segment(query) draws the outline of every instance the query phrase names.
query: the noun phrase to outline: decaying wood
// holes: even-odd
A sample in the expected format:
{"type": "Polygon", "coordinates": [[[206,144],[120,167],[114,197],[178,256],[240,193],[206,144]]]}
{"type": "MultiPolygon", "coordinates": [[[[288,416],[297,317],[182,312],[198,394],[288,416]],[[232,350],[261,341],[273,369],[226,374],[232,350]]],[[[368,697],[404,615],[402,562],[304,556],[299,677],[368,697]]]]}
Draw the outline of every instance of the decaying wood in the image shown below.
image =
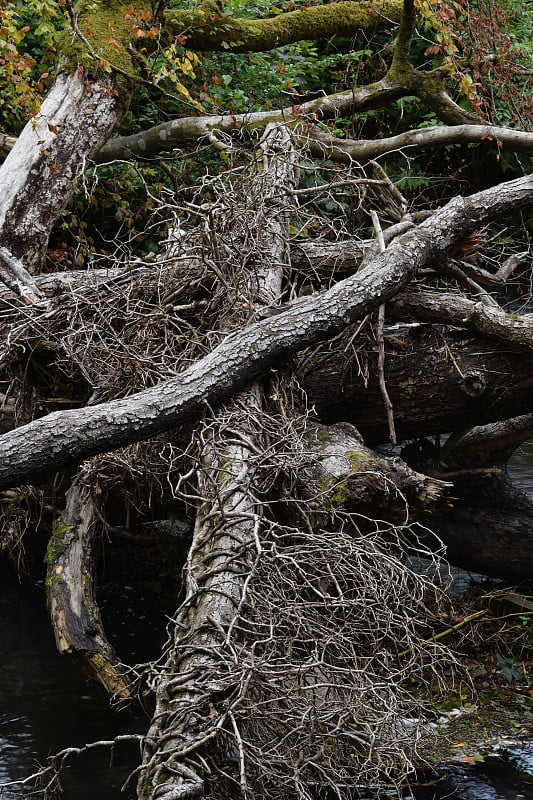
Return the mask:
{"type": "Polygon", "coordinates": [[[48,604],[58,650],[61,654],[69,656],[89,675],[102,683],[112,697],[125,700],[131,696],[127,679],[113,648],[105,636],[99,610],[94,595],[94,575],[95,563],[94,546],[98,520],[93,498],[89,489],[81,483],[75,483],[67,493],[67,504],[64,512],[56,522],[47,550],[47,577],[46,581],[48,604]]]}
{"type": "Polygon", "coordinates": [[[310,466],[300,477],[300,488],[305,496],[319,498],[316,503],[323,506],[326,513],[330,513],[333,508],[340,508],[365,516],[387,520],[405,526],[423,512],[430,513],[445,502],[454,484],[412,470],[402,459],[396,456],[384,457],[366,447],[356,429],[348,423],[338,423],[331,426],[310,426],[307,437],[310,466]]]}
{"type": "Polygon", "coordinates": [[[0,169],[0,244],[30,272],[38,271],[47,245],[51,229],[70,198],[87,162],[109,136],[121,115],[122,101],[110,83],[90,81],[80,69],[71,75],[64,72],[59,73],[52,89],[42,105],[39,113],[25,127],[0,169]]]}
{"type": "MultiPolygon", "coordinates": [[[[394,409],[396,429],[400,440],[470,429],[473,421],[481,425],[506,419],[530,412],[533,381],[533,357],[520,346],[507,342],[505,347],[487,337],[473,336],[463,330],[447,329],[426,325],[417,325],[393,331],[385,339],[387,354],[386,379],[394,409]]],[[[333,347],[320,346],[313,354],[305,353],[297,373],[311,405],[323,422],[348,421],[357,428],[369,446],[386,443],[389,436],[387,416],[378,386],[376,345],[371,341],[354,341],[351,328],[333,347]]]]}
{"type": "MultiPolygon", "coordinates": [[[[342,281],[324,293],[302,299],[287,310],[270,316],[231,335],[207,356],[185,370],[176,378],[127,398],[87,408],[54,413],[0,437],[4,460],[0,466],[0,486],[5,487],[35,478],[47,470],[74,463],[87,456],[131,443],[198,417],[207,404],[218,404],[268,370],[304,347],[332,336],[398,293],[423,265],[446,250],[452,242],[475,230],[484,221],[533,204],[533,177],[524,177],[466,198],[455,198],[431,218],[394,240],[388,249],[357,274],[342,281]]],[[[472,392],[480,394],[475,381],[472,392]]]]}
{"type": "MultiPolygon", "coordinates": [[[[255,382],[226,409],[220,411],[222,422],[207,430],[205,444],[200,455],[197,491],[199,499],[192,542],[185,572],[185,601],[178,613],[165,676],[156,687],[157,704],[152,724],[146,739],[139,793],[163,800],[179,800],[203,795],[204,771],[199,758],[197,766],[191,759],[210,740],[214,740],[224,723],[223,715],[214,722],[213,713],[220,682],[226,678],[220,664],[220,651],[226,632],[228,637],[243,598],[246,576],[251,567],[251,551],[256,542],[262,511],[255,484],[253,457],[259,446],[253,421],[262,415],[263,393],[261,383],[255,382]]],[[[269,126],[260,144],[258,174],[248,176],[248,207],[265,208],[264,216],[258,214],[253,269],[242,276],[250,285],[248,293],[255,311],[278,304],[281,295],[284,272],[289,268],[289,213],[291,209],[290,192],[296,186],[297,165],[296,152],[284,126],[269,126]]]]}

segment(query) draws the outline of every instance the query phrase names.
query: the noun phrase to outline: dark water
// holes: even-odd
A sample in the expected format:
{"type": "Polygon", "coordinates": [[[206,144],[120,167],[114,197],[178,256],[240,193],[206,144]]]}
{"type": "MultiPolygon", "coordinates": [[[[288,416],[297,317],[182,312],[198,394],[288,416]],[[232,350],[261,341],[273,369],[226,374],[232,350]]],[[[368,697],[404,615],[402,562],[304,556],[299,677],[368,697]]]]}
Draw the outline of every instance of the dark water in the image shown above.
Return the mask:
{"type": "MultiPolygon", "coordinates": [[[[37,763],[44,764],[48,755],[68,746],[80,746],[87,742],[111,739],[117,734],[143,732],[148,721],[141,716],[134,718],[110,710],[107,696],[94,682],[87,680],[69,663],[57,653],[45,605],[44,588],[26,581],[21,585],[9,563],[0,564],[0,782],[12,781],[32,773],[37,763]]],[[[129,773],[138,764],[136,745],[123,745],[115,751],[112,769],[108,750],[72,759],[71,764],[63,773],[64,800],[116,800],[135,796],[133,792],[124,794],[119,791],[129,773]]],[[[109,586],[103,599],[111,607],[108,611],[109,627],[114,630],[113,642],[121,644],[121,657],[131,659],[131,664],[147,652],[135,653],[147,640],[151,633],[150,616],[154,614],[153,599],[144,597],[132,589],[121,587],[120,593],[109,586]]],[[[0,792],[2,800],[22,797],[21,791],[14,788],[0,792]]],[[[161,629],[156,633],[155,642],[164,635],[161,629]]]]}
{"type": "MultiPolygon", "coordinates": [[[[17,779],[29,774],[51,754],[65,747],[113,737],[117,734],[143,732],[149,722],[141,713],[136,719],[111,711],[105,693],[57,654],[47,615],[42,585],[26,581],[21,586],[10,564],[0,561],[0,783],[17,779]]],[[[471,768],[454,770],[440,778],[435,784],[415,789],[403,797],[418,800],[533,800],[533,744],[510,749],[500,756],[487,758],[484,763],[471,768]]],[[[158,645],[164,640],[165,611],[156,594],[118,584],[108,585],[102,596],[108,634],[124,660],[133,663],[156,657],[158,645]]],[[[136,796],[133,790],[122,794],[120,789],[129,773],[138,764],[136,747],[128,745],[116,750],[110,767],[108,752],[73,759],[63,775],[64,800],[117,800],[136,796]]],[[[513,458],[512,470],[515,481],[525,490],[533,490],[533,443],[527,443],[513,458]]],[[[1,800],[14,800],[23,796],[21,789],[0,790],[1,800]]]]}

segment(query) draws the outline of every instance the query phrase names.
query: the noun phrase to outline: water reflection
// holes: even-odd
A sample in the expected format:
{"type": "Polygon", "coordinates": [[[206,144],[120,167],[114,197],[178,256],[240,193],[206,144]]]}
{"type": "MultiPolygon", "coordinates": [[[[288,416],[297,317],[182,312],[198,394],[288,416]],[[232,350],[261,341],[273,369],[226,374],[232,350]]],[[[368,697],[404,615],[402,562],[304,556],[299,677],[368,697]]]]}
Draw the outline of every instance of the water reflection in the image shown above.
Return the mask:
{"type": "Polygon", "coordinates": [[[533,492],[533,441],[528,441],[521,445],[515,452],[510,460],[508,465],[510,474],[514,484],[519,488],[527,492],[533,492]]]}
{"type": "MultiPolygon", "coordinates": [[[[108,739],[136,725],[130,721],[110,711],[107,698],[94,683],[85,680],[81,674],[56,652],[52,634],[46,612],[43,588],[26,582],[21,586],[9,565],[0,563],[0,635],[1,649],[0,672],[0,781],[16,780],[34,771],[36,763],[43,763],[48,755],[70,745],[78,746],[93,740],[108,739]]],[[[108,770],[109,753],[91,756],[91,774],[95,776],[95,784],[87,783],[88,758],[69,768],[65,775],[65,800],[92,800],[97,795],[100,800],[115,800],[122,796],[120,786],[127,776],[130,765],[135,766],[134,753],[118,754],[118,765],[112,770],[108,770]]],[[[22,792],[14,790],[1,794],[3,799],[20,797],[22,792]]]]}
{"type": "MultiPolygon", "coordinates": [[[[48,755],[65,747],[113,737],[119,733],[142,732],[147,726],[147,719],[132,720],[110,711],[106,695],[93,683],[84,679],[75,668],[57,654],[45,606],[44,589],[26,581],[22,587],[9,563],[0,561],[0,782],[15,780],[31,773],[37,763],[43,763],[48,755]]],[[[456,800],[533,800],[533,744],[502,754],[472,768],[453,770],[433,786],[419,787],[400,800],[441,800],[452,797],[456,800]]],[[[146,641],[156,648],[164,637],[164,610],[131,587],[117,585],[114,593],[112,586],[103,604],[107,609],[106,629],[113,632],[113,640],[122,656],[131,663],[157,655],[146,651],[146,641]]],[[[64,773],[64,800],[117,800],[135,796],[134,791],[124,794],[119,791],[129,772],[138,764],[135,749],[124,749],[115,754],[113,767],[109,768],[109,753],[93,753],[73,762],[64,773]]],[[[528,442],[516,452],[510,464],[510,472],[516,485],[527,491],[533,491],[533,442],[528,442]]],[[[1,800],[15,800],[22,797],[21,791],[0,792],[1,800]]]]}
{"type": "Polygon", "coordinates": [[[461,800],[533,800],[533,744],[516,748],[512,747],[500,754],[487,757],[485,761],[473,767],[465,768],[458,767],[451,769],[434,787],[423,787],[406,796],[403,800],[461,800]]]}

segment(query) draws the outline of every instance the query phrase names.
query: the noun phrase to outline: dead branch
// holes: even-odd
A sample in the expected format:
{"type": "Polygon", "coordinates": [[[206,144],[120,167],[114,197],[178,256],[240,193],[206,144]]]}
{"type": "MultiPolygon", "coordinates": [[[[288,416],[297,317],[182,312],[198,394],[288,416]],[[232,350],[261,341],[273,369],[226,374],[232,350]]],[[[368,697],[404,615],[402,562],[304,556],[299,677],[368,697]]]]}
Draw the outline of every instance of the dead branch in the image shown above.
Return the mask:
{"type": "Polygon", "coordinates": [[[452,242],[470,233],[486,220],[533,204],[533,177],[524,177],[465,199],[456,198],[432,217],[393,241],[389,248],[355,276],[350,277],[318,296],[306,297],[288,309],[231,334],[208,355],[183,371],[179,376],[130,397],[87,408],[53,413],[1,437],[4,457],[0,470],[0,486],[11,486],[51,469],[75,462],[88,455],[122,446],[199,417],[206,403],[219,404],[258,376],[304,347],[332,336],[398,293],[425,263],[446,250],[452,242]]]}
{"type": "Polygon", "coordinates": [[[69,656],[89,675],[102,683],[112,698],[124,700],[130,698],[131,694],[125,672],[105,634],[93,591],[94,573],[94,541],[97,525],[97,517],[94,500],[88,487],[75,482],[67,493],[67,506],[61,517],[56,521],[53,534],[47,549],[47,599],[58,650],[61,654],[69,656]]]}

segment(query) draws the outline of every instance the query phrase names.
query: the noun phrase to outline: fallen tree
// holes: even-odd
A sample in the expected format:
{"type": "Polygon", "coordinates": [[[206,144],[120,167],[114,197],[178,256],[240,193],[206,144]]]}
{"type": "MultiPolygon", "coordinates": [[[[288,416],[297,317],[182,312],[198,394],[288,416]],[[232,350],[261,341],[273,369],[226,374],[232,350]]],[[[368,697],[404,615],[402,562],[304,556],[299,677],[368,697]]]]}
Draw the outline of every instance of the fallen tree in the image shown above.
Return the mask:
{"type": "Polygon", "coordinates": [[[526,175],[413,208],[389,173],[400,149],[419,154],[448,143],[485,143],[517,153],[531,153],[532,133],[478,124],[448,93],[443,74],[410,63],[416,13],[412,3],[344,3],[300,9],[258,21],[232,17],[210,2],[186,11],[135,3],[131,10],[100,2],[79,4],[59,47],[58,73],[37,117],[23,130],[0,169],[0,310],[5,326],[0,338],[1,424],[0,489],[10,511],[2,517],[6,543],[17,516],[32,529],[32,497],[38,497],[51,533],[47,556],[47,595],[58,646],[122,701],[132,696],[127,674],[103,629],[94,593],[96,536],[115,527],[134,532],[179,510],[194,530],[185,563],[182,602],[172,619],[165,654],[147,673],[157,706],[144,740],[137,795],[158,800],[198,797],[310,797],[328,789],[343,798],[364,785],[375,792],[408,776],[418,761],[417,740],[426,731],[423,703],[411,693],[408,680],[427,686],[454,671],[454,657],[439,641],[440,611],[447,601],[436,582],[414,572],[405,556],[414,551],[437,563],[445,551],[454,562],[514,580],[531,577],[530,502],[508,492],[498,508],[480,512],[479,498],[504,492],[506,461],[530,431],[533,325],[529,316],[501,307],[498,294],[527,262],[523,241],[490,261],[481,231],[513,224],[533,207],[533,177],[526,175]],[[309,35],[326,22],[340,33],[386,31],[402,17],[387,71],[375,80],[273,111],[183,117],[110,140],[137,86],[144,85],[159,36],[185,37],[188,48],[252,52],[309,35]],[[157,244],[151,254],[120,243],[87,269],[42,275],[49,238],[89,164],[124,157],[142,159],[193,144],[222,154],[223,171],[203,174],[195,187],[148,189],[157,244]],[[410,95],[427,104],[445,125],[356,141],[335,135],[335,115],[375,109],[410,95]],[[49,510],[50,476],[61,471],[67,488],[58,513],[49,510]],[[499,524],[509,556],[500,568],[499,524]]]}

